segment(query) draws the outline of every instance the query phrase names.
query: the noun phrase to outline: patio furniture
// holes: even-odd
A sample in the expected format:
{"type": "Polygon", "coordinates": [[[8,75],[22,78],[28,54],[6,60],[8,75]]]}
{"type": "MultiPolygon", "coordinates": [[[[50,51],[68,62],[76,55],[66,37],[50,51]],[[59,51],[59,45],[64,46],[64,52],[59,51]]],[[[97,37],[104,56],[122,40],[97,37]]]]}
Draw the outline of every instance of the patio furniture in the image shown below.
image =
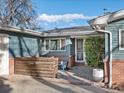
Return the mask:
{"type": "Polygon", "coordinates": [[[69,61],[61,61],[59,65],[58,65],[60,70],[61,69],[64,70],[62,71],[67,70],[68,62],[69,61]]]}

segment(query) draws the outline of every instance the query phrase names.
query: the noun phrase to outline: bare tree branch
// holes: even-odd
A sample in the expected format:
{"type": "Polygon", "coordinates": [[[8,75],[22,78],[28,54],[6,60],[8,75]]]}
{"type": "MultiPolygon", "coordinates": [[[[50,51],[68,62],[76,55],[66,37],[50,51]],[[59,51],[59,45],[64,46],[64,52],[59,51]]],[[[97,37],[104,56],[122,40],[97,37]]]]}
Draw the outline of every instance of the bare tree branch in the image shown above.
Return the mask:
{"type": "Polygon", "coordinates": [[[0,11],[1,9],[0,14],[0,25],[15,26],[17,26],[23,28],[33,29],[37,28],[35,22],[32,22],[36,19],[36,15],[35,12],[32,7],[32,4],[30,0],[0,0],[0,11]]]}

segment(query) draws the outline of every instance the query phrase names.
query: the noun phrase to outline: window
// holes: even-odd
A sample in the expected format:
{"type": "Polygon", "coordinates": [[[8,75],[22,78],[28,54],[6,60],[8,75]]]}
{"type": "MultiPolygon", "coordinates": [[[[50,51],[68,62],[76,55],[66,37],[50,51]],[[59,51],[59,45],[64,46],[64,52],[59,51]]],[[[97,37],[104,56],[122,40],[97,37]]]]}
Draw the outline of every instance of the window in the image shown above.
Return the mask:
{"type": "Polygon", "coordinates": [[[120,29],[122,30],[119,30],[119,48],[120,50],[124,50],[124,30],[120,29]]]}
{"type": "Polygon", "coordinates": [[[60,50],[60,41],[58,40],[51,40],[51,45],[50,43],[51,47],[50,45],[50,50],[60,50]]]}
{"type": "Polygon", "coordinates": [[[65,39],[46,39],[45,42],[45,50],[65,50],[65,47],[66,43],[65,39]]]}

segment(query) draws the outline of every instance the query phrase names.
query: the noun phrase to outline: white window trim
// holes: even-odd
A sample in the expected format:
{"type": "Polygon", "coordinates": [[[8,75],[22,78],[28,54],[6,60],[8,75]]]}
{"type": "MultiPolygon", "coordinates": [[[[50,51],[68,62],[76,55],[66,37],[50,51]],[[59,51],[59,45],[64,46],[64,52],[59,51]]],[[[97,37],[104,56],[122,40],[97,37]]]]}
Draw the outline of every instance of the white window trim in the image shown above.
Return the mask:
{"type": "Polygon", "coordinates": [[[44,39],[44,47],[45,45],[44,50],[47,51],[66,51],[66,38],[48,38],[44,39]],[[50,50],[50,47],[51,46],[49,46],[49,49],[49,50],[46,50],[46,40],[50,41],[49,42],[49,45],[50,45],[52,45],[51,44],[51,40],[59,40],[60,42],[60,49],[61,47],[61,39],[65,39],[65,49],[63,50],[59,49],[61,50],[50,50]]]}
{"type": "Polygon", "coordinates": [[[124,50],[124,48],[121,47],[121,32],[124,31],[124,29],[119,29],[119,50],[124,50]]]}

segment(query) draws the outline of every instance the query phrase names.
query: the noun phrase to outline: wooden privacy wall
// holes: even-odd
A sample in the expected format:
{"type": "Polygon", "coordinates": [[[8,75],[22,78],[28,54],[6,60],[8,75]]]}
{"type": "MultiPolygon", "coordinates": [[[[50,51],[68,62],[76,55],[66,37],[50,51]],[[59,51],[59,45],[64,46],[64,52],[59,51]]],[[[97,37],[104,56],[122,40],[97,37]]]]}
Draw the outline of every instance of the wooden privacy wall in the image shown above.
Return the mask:
{"type": "Polygon", "coordinates": [[[55,78],[57,74],[58,66],[58,58],[50,57],[19,57],[21,58],[17,57],[19,58],[15,58],[14,67],[14,73],[16,74],[27,75],[41,77],[46,77],[55,78]]]}

